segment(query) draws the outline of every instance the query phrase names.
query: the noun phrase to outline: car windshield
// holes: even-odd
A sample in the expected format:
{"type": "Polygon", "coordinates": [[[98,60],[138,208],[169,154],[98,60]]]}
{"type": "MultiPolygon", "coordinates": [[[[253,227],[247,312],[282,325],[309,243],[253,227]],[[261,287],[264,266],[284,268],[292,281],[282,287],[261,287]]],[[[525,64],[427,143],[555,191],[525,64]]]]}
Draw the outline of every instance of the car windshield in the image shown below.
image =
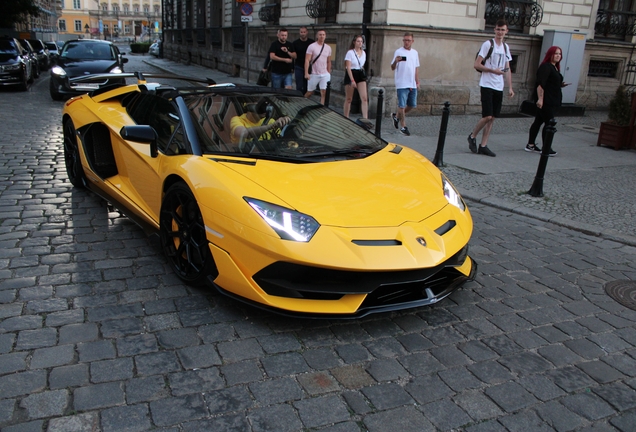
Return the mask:
{"type": "Polygon", "coordinates": [[[57,51],[58,49],[57,45],[53,42],[46,42],[45,44],[47,48],[47,49],[57,51]]]}
{"type": "Polygon", "coordinates": [[[5,40],[0,40],[0,54],[9,54],[14,55],[17,53],[17,49],[12,42],[5,40]]]}
{"type": "Polygon", "coordinates": [[[383,148],[387,144],[368,130],[319,103],[300,96],[286,96],[274,94],[235,96],[224,96],[209,94],[184,96],[197,129],[198,134],[204,153],[248,154],[252,157],[262,157],[301,162],[311,162],[365,157],[383,148]]]}
{"type": "Polygon", "coordinates": [[[63,58],[81,60],[114,60],[113,52],[108,44],[100,43],[83,42],[79,43],[73,42],[67,42],[64,46],[61,56],[63,58]]]}

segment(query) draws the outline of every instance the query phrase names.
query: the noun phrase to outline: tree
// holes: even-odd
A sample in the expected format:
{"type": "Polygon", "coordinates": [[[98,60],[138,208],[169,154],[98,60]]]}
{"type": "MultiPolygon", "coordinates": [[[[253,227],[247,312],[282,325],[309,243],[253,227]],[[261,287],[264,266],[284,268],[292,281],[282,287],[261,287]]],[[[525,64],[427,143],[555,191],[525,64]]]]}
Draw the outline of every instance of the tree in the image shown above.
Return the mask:
{"type": "Polygon", "coordinates": [[[16,23],[27,23],[29,16],[39,16],[40,10],[33,0],[2,0],[2,13],[0,16],[0,28],[13,28],[16,23]]]}

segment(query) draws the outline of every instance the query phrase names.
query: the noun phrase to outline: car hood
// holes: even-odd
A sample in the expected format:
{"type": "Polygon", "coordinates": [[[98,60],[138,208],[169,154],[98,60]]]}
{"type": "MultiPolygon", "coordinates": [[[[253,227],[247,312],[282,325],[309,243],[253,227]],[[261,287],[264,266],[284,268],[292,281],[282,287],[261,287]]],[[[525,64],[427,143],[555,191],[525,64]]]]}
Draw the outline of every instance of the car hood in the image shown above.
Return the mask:
{"type": "Polygon", "coordinates": [[[18,62],[18,57],[17,55],[9,54],[0,54],[0,63],[8,63],[12,64],[18,62]]]}
{"type": "Polygon", "coordinates": [[[395,145],[388,145],[385,149],[363,159],[302,164],[257,160],[256,165],[227,163],[228,167],[243,175],[283,201],[289,207],[313,217],[322,225],[346,227],[377,227],[398,226],[406,222],[418,222],[441,210],[449,202],[444,197],[439,170],[420,154],[404,147],[399,154],[390,151],[395,145]]]}
{"type": "Polygon", "coordinates": [[[91,74],[108,72],[119,63],[115,60],[101,60],[83,61],[59,60],[58,58],[58,66],[62,67],[70,78],[91,74]]]}

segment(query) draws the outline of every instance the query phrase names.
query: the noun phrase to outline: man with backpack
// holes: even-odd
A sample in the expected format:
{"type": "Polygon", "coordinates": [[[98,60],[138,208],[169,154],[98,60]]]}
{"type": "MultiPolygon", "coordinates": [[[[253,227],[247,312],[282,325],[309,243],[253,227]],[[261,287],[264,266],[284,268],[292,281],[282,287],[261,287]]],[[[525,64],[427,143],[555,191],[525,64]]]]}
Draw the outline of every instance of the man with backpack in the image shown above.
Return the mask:
{"type": "Polygon", "coordinates": [[[514,94],[509,63],[512,59],[508,45],[502,41],[509,30],[506,21],[502,19],[497,21],[495,28],[495,38],[484,42],[474,62],[474,68],[481,73],[480,86],[482,109],[482,117],[467,138],[470,150],[474,153],[495,157],[497,155],[487,147],[488,140],[495,118],[500,116],[503,98],[504,76],[509,88],[508,96],[512,98],[514,94]],[[483,129],[481,145],[477,146],[476,136],[483,129]]]}

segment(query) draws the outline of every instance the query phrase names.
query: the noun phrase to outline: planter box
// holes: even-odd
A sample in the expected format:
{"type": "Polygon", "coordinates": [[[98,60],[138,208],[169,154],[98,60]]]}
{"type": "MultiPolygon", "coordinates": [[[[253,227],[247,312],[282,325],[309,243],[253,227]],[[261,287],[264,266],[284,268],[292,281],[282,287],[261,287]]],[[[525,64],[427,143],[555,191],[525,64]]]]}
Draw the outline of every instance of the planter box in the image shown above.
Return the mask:
{"type": "Polygon", "coordinates": [[[621,126],[611,123],[605,122],[601,122],[599,134],[597,142],[597,146],[606,146],[611,147],[615,150],[626,148],[630,145],[630,126],[621,126]]]}

